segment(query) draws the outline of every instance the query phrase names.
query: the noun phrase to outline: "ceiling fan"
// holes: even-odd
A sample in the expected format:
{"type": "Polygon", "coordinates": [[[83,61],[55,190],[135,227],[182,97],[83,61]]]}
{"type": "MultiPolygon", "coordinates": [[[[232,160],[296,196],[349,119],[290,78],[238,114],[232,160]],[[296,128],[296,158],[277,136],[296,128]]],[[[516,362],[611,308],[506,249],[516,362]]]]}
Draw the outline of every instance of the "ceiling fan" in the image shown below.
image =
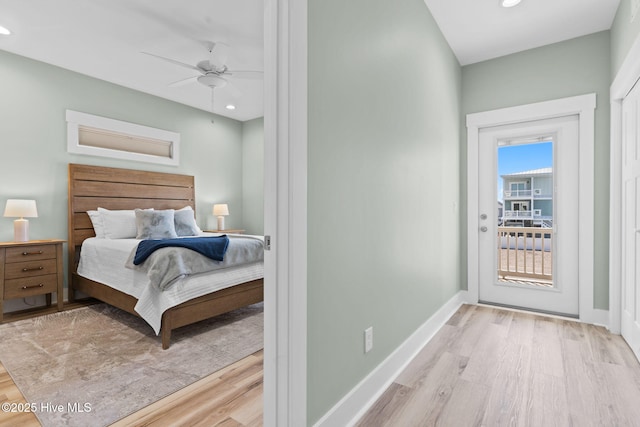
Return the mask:
{"type": "Polygon", "coordinates": [[[209,58],[199,61],[196,65],[192,65],[151,53],[143,52],[142,53],[191,70],[198,71],[199,75],[191,76],[169,84],[169,86],[179,86],[193,82],[197,82],[212,89],[212,112],[213,110],[213,93],[215,89],[226,87],[232,91],[236,97],[242,94],[230,80],[233,79],[260,79],[264,76],[262,71],[248,70],[230,70],[226,64],[228,56],[229,46],[220,42],[209,42],[207,48],[209,54],[209,58]]]}

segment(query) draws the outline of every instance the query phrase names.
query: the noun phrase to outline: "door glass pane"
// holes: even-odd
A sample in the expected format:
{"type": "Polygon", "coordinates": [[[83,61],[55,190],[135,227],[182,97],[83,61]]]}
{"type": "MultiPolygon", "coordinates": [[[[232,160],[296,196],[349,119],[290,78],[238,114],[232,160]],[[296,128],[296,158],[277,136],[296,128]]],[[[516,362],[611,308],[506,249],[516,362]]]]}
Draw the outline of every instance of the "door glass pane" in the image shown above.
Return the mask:
{"type": "Polygon", "coordinates": [[[498,175],[497,179],[498,193],[498,234],[497,239],[498,281],[504,284],[553,287],[553,273],[552,238],[554,195],[553,188],[553,142],[549,140],[532,143],[528,141],[520,142],[511,140],[498,143],[498,175]]]}

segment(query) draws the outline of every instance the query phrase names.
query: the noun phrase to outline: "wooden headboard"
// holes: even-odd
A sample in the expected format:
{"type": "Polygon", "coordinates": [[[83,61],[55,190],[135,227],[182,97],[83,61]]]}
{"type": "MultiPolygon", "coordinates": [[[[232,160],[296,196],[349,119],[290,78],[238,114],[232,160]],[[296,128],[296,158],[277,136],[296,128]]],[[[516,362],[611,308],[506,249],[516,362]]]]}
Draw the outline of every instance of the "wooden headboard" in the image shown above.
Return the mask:
{"type": "Polygon", "coordinates": [[[189,205],[195,210],[194,176],[75,164],[69,164],[68,199],[68,238],[69,260],[69,276],[76,272],[76,268],[79,257],[79,249],[84,239],[95,236],[92,224],[86,211],[100,207],[113,210],[143,208],[170,209],[179,209],[189,205]]]}

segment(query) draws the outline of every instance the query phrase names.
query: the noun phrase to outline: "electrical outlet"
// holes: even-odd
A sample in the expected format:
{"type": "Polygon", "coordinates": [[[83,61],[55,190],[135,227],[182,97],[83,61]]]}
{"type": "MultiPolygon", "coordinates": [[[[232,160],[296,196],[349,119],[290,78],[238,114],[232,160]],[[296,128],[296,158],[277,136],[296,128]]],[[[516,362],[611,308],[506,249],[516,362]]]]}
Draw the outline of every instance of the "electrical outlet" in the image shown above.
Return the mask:
{"type": "Polygon", "coordinates": [[[366,329],[365,328],[364,335],[365,353],[367,353],[372,349],[373,345],[373,329],[374,328],[370,327],[366,329]]]}

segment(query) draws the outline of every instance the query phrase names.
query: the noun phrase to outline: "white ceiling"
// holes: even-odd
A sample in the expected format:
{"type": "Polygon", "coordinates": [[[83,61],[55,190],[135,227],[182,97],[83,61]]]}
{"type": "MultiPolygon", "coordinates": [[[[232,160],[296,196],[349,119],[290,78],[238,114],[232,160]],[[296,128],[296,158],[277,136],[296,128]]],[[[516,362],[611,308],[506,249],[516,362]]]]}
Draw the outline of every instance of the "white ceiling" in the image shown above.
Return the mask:
{"type": "MultiPolygon", "coordinates": [[[[198,73],[141,53],[148,52],[194,65],[208,56],[206,42],[224,42],[231,47],[227,64],[231,70],[263,70],[263,0],[80,0],[0,0],[0,23],[14,32],[11,36],[0,36],[1,49],[211,112],[211,90],[197,83],[178,86],[167,85],[198,73]]],[[[508,9],[501,8],[496,0],[424,0],[461,64],[465,65],[608,29],[611,25],[620,0],[525,0],[518,6],[508,9]]],[[[232,79],[241,94],[225,88],[216,89],[214,112],[242,121],[263,116],[263,81],[232,79]],[[225,110],[225,106],[230,103],[238,106],[235,111],[225,110]]]]}
{"type": "MultiPolygon", "coordinates": [[[[230,46],[227,64],[231,70],[263,70],[263,4],[262,0],[49,0],[0,0],[0,24],[13,32],[12,36],[0,36],[0,49],[55,65],[84,74],[211,112],[211,89],[196,82],[185,85],[169,87],[170,83],[199,74],[194,70],[190,70],[141,53],[148,52],[194,65],[201,60],[208,59],[207,42],[223,42],[230,46]]],[[[241,95],[225,87],[215,90],[215,113],[243,121],[263,116],[263,80],[231,79],[241,95]],[[226,104],[234,104],[238,108],[233,111],[225,110],[226,104]]]]}
{"type": "Polygon", "coordinates": [[[610,29],[620,0],[524,0],[517,6],[510,8],[504,8],[499,5],[499,0],[424,0],[461,64],[466,65],[565,40],[601,31],[610,29]]]}

